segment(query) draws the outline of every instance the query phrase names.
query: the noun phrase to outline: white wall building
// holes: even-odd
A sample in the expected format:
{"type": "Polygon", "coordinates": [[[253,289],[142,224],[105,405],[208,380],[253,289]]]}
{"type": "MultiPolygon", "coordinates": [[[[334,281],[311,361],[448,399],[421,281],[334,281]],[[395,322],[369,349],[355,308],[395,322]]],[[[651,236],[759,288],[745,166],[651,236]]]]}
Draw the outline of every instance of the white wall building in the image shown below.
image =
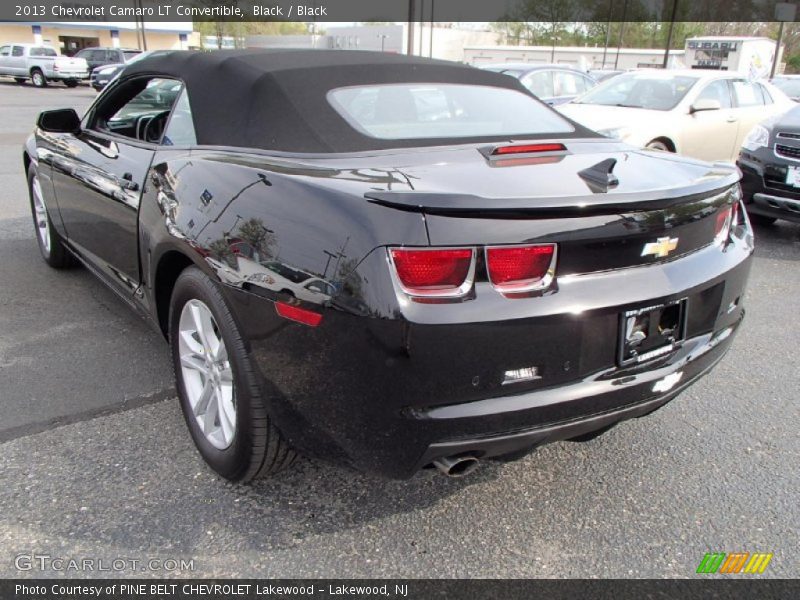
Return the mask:
{"type": "MultiPolygon", "coordinates": [[[[515,46],[470,46],[463,49],[463,62],[474,65],[509,62],[519,62],[535,64],[564,64],[583,70],[603,68],[603,47],[515,46]]],[[[641,49],[609,47],[605,54],[605,69],[617,68],[621,70],[640,68],[659,68],[663,65],[664,49],[641,49]]],[[[670,50],[668,68],[682,68],[684,64],[684,50],[670,50]]]]}

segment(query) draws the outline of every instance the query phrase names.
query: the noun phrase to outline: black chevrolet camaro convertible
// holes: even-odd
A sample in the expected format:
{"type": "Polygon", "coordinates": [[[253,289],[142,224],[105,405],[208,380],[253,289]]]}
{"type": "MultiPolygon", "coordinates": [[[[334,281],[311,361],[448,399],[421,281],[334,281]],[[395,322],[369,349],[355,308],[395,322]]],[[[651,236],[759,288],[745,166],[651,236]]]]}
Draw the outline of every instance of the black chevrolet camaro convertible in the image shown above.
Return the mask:
{"type": "Polygon", "coordinates": [[[725,354],[743,317],[742,300],[753,248],[752,232],[741,206],[738,170],[629,146],[584,129],[535,99],[515,78],[451,63],[377,53],[338,51],[166,52],[131,64],[106,88],[82,119],[71,109],[43,112],[23,154],[40,252],[53,268],[82,262],[150,322],[170,343],[181,405],[194,442],[209,465],[226,478],[243,481],[290,465],[297,451],[399,479],[431,464],[451,475],[463,475],[485,458],[517,456],[548,441],[592,439],[620,421],[654,412],[710,370],[725,354]]]}

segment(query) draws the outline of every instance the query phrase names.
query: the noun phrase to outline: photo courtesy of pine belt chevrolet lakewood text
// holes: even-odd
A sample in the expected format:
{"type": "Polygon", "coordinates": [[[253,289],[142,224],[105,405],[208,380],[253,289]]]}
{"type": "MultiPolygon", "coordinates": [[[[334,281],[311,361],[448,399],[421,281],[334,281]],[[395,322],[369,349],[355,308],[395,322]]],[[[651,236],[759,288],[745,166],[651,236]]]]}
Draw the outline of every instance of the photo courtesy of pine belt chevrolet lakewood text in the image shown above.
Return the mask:
{"type": "Polygon", "coordinates": [[[742,206],[738,171],[732,164],[710,163],[631,145],[593,132],[536,99],[517,78],[454,63],[389,54],[353,51],[235,50],[212,52],[157,51],[124,66],[82,117],[71,109],[43,111],[22,153],[39,247],[44,260],[55,269],[82,263],[152,324],[170,345],[180,403],[195,445],[212,469],[229,480],[246,481],[288,467],[298,452],[393,478],[406,478],[431,465],[451,476],[466,475],[487,458],[517,456],[553,440],[589,440],[624,420],[653,413],[713,368],[726,354],[745,315],[742,302],[753,251],[752,229],[742,206]]]}

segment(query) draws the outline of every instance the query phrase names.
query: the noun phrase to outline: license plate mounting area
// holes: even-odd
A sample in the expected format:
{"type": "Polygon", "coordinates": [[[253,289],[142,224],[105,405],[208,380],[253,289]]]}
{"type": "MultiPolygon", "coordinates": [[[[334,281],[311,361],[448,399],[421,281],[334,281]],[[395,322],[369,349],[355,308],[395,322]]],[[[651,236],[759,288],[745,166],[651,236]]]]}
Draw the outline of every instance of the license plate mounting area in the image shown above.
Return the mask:
{"type": "Polygon", "coordinates": [[[620,366],[642,363],[662,357],[676,350],[685,338],[686,328],[687,299],[685,299],[628,310],[621,313],[618,346],[618,362],[620,366]]]}

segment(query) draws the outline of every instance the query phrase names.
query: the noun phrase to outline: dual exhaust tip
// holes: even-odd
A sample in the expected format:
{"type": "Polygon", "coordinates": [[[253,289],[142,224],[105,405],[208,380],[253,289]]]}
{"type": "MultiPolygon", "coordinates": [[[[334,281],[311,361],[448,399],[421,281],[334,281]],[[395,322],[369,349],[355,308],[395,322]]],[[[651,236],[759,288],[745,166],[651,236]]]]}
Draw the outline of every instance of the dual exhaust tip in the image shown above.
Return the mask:
{"type": "Polygon", "coordinates": [[[445,457],[434,460],[432,464],[442,473],[448,477],[457,478],[463,477],[473,472],[478,467],[479,459],[473,455],[461,455],[459,456],[445,457]]]}

